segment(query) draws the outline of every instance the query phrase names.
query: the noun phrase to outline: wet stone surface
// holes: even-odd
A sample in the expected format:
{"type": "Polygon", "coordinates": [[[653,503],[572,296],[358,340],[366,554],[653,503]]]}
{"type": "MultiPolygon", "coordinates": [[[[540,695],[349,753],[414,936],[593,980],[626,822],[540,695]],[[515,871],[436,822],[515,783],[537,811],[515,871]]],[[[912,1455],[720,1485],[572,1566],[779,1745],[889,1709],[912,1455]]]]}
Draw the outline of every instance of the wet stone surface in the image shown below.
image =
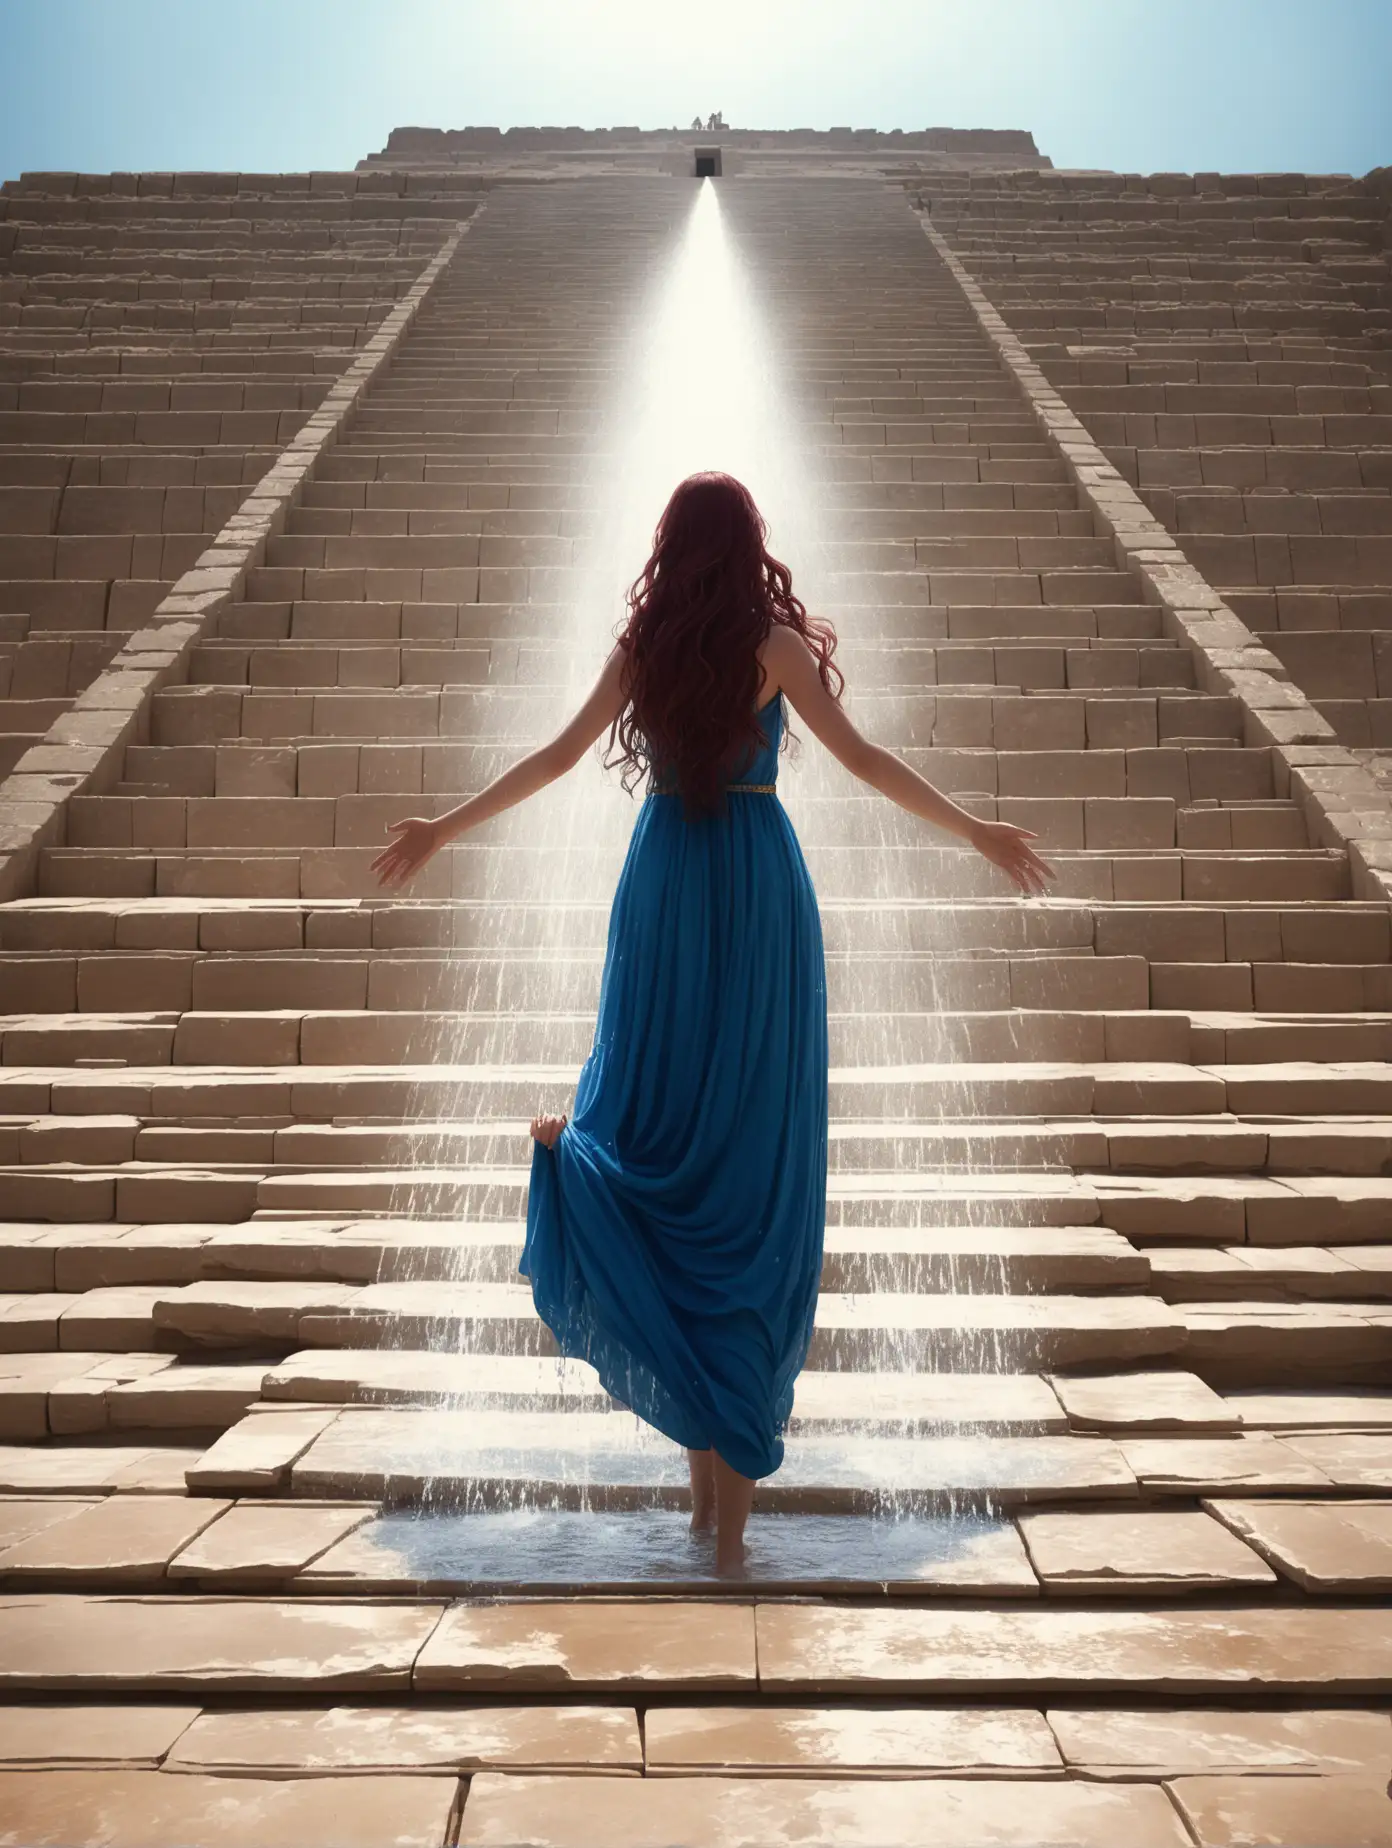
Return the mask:
{"type": "MultiPolygon", "coordinates": [[[[687,1516],[660,1511],[620,1514],[537,1511],[462,1516],[401,1513],[385,1516],[320,1556],[305,1573],[306,1581],[353,1580],[437,1589],[512,1590],[559,1587],[655,1591],[694,1588],[728,1592],[730,1583],[716,1575],[713,1540],[690,1534],[687,1516]]],[[[1013,1524],[971,1515],[876,1522],[852,1516],[755,1515],[748,1530],[748,1583],[753,1590],[886,1589],[905,1592],[964,1588],[986,1595],[1033,1595],[1038,1587],[1013,1524]]]]}

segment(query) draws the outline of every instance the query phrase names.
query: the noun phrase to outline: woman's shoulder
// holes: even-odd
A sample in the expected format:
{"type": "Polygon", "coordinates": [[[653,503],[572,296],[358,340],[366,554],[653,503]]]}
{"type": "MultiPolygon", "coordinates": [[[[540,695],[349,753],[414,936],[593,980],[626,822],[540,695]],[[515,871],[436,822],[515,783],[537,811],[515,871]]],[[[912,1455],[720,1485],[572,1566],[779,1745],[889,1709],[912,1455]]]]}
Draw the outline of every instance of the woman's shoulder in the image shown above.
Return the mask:
{"type": "Polygon", "coordinates": [[[795,672],[797,667],[809,658],[810,652],[801,636],[786,624],[776,623],[772,627],[759,652],[759,658],[767,680],[781,682],[785,673],[795,672]]]}

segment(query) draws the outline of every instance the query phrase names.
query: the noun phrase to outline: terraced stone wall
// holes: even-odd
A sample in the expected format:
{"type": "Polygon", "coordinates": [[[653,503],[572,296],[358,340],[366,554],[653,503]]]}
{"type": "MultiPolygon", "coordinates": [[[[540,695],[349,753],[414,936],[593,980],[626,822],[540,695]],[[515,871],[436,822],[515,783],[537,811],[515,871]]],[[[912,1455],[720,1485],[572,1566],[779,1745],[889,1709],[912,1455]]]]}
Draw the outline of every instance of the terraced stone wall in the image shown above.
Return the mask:
{"type": "Polygon", "coordinates": [[[1097,443],[1244,623],[1258,634],[1346,745],[1392,747],[1392,277],[1387,262],[1388,192],[1386,172],[1361,181],[1338,175],[944,175],[922,188],[920,204],[1097,443]]]}
{"type": "Polygon", "coordinates": [[[0,188],[0,776],[9,772],[153,613],[179,576],[193,567],[456,225],[471,214],[483,193],[479,183],[392,175],[120,174],[31,173],[0,188]]]}

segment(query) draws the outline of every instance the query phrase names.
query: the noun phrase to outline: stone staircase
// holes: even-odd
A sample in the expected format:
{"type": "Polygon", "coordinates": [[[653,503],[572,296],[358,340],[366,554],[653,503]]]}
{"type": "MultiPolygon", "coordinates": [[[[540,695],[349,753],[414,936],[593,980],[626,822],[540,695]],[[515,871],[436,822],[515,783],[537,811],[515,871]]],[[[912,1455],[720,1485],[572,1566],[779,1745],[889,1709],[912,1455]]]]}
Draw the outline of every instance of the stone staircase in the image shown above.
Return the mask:
{"type": "Polygon", "coordinates": [[[201,174],[84,175],[34,173],[0,190],[0,774],[7,774],[151,615],[174,583],[196,561],[412,282],[454,223],[469,216],[485,188],[444,175],[405,194],[406,176],[201,174]]]}
{"type": "Polygon", "coordinates": [[[1381,239],[1386,206],[1369,186],[1341,176],[1032,175],[934,177],[921,203],[1105,451],[1245,623],[1258,633],[1349,746],[1392,748],[1392,278],[1381,239]]]}
{"type": "MultiPolygon", "coordinates": [[[[782,778],[821,898],[828,950],[832,1132],[824,1293],[782,1472],[760,1491],[749,1587],[722,1585],[681,1532],[683,1460],[552,1355],[516,1274],[533,1109],[563,1100],[589,1044],[610,890],[632,810],[593,770],[442,857],[403,898],[380,897],[367,867],[390,818],[449,807],[548,729],[594,661],[566,627],[612,457],[601,412],[625,365],[626,308],[658,271],[692,203],[685,182],[609,177],[499,188],[236,597],[223,602],[112,774],[68,800],[65,837],[40,847],[34,892],[0,907],[0,1685],[0,1840],[95,1843],[107,1814],[140,1817],[141,1841],[627,1844],[1348,1844],[1386,1840],[1392,1533],[1392,947],[1388,909],[1314,823],[1283,759],[1144,595],[898,189],[865,181],[769,179],[725,186],[721,209],[787,349],[799,446],[826,505],[825,589],[860,722],[971,807],[1037,828],[1060,875],[1047,901],[1013,900],[987,870],[863,793],[809,742],[782,778]]],[[[289,188],[306,277],[397,214],[369,299],[383,305],[440,242],[409,221],[416,176],[375,174],[381,195],[289,188]]],[[[108,290],[102,210],[135,254],[143,218],[95,182],[28,179],[0,224],[68,224],[108,290]]],[[[246,222],[210,184],[191,213],[204,278],[246,222]]],[[[103,462],[106,432],[66,430],[50,524],[103,462]]],[[[22,498],[50,438],[0,426],[22,498]]],[[[193,437],[198,464],[250,466],[232,434],[193,437]]],[[[25,395],[33,349],[0,327],[25,395]]]]}

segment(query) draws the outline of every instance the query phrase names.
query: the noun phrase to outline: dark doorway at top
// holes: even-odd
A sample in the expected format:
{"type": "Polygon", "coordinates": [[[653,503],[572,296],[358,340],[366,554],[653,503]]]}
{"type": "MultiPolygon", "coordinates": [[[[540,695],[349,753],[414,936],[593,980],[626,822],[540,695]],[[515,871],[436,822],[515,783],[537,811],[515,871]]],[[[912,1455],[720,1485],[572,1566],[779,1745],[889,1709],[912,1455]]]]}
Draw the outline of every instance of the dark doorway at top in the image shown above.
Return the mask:
{"type": "Polygon", "coordinates": [[[721,150],[707,148],[695,150],[695,177],[701,178],[721,176],[721,150]]]}

